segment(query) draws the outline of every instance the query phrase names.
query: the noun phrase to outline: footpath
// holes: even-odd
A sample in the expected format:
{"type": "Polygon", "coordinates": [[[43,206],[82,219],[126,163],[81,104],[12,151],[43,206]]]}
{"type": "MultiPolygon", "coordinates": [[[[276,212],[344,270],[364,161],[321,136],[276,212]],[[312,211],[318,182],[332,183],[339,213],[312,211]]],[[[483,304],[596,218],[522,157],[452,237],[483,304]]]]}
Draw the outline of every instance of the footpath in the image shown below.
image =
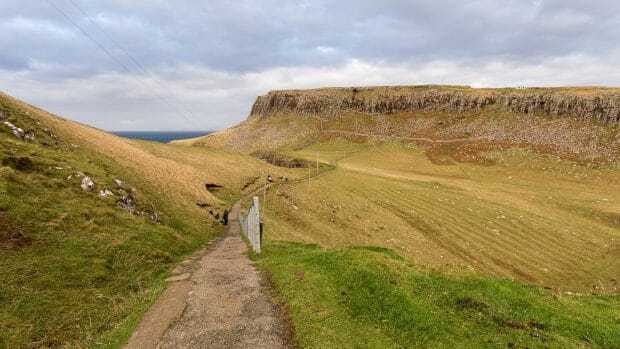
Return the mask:
{"type": "Polygon", "coordinates": [[[174,276],[169,279],[171,283],[144,316],[126,345],[125,349],[174,348],[285,348],[289,346],[290,330],[273,299],[270,288],[260,273],[245,255],[246,245],[240,234],[239,215],[240,203],[236,202],[229,216],[229,231],[212,245],[200,251],[173,271],[174,276]]]}

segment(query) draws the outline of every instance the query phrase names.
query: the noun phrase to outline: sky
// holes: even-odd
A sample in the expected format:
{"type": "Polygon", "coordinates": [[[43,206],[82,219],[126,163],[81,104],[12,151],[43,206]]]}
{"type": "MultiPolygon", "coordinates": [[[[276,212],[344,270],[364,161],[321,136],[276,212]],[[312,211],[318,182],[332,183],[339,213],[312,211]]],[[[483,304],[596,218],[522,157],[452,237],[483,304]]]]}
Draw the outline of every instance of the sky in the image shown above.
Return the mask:
{"type": "Polygon", "coordinates": [[[256,97],[275,89],[293,89],[340,86],[455,84],[477,87],[590,85],[620,86],[620,2],[616,0],[467,0],[382,0],[251,1],[169,0],[0,0],[0,91],[67,118],[107,130],[216,130],[234,125],[246,118],[256,97]]]}

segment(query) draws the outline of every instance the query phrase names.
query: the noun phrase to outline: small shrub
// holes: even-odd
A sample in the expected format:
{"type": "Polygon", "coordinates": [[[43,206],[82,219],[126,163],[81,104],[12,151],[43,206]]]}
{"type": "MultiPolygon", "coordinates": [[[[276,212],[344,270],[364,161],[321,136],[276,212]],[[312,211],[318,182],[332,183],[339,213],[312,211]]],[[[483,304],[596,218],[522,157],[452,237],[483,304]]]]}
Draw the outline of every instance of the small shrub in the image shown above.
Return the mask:
{"type": "Polygon", "coordinates": [[[10,156],[3,159],[1,165],[10,167],[18,171],[23,172],[31,172],[35,170],[35,164],[31,158],[27,157],[16,157],[10,156]]]}

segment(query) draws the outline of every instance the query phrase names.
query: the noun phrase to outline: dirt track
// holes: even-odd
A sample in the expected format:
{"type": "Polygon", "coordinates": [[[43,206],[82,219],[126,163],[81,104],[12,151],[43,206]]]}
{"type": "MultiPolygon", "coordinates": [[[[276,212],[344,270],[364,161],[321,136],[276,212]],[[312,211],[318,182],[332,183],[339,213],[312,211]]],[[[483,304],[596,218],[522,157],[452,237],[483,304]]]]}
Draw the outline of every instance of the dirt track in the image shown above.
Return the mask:
{"type": "Polygon", "coordinates": [[[125,348],[286,348],[290,331],[280,315],[278,308],[273,302],[269,288],[258,271],[244,254],[246,246],[240,235],[238,217],[240,204],[236,203],[230,215],[230,227],[228,233],[216,242],[214,246],[199,254],[194,260],[181,265],[177,273],[181,273],[144,316],[125,348]],[[192,272],[190,281],[182,280],[189,277],[188,270],[192,272]]]}

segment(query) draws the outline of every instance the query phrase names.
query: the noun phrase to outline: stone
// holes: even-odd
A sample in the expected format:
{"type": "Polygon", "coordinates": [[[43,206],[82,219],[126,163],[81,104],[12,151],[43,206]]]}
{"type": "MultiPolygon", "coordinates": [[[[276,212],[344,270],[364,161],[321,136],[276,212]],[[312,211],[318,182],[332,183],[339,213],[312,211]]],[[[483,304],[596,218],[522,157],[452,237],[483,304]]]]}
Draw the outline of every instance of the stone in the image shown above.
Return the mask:
{"type": "Polygon", "coordinates": [[[161,219],[159,214],[154,210],[153,211],[151,215],[151,220],[156,223],[160,222],[161,219]]]}
{"type": "Polygon", "coordinates": [[[95,188],[96,186],[94,182],[90,177],[87,176],[82,179],[81,186],[82,189],[87,192],[92,192],[95,188]]]}
{"type": "Polygon", "coordinates": [[[123,191],[123,193],[122,197],[117,200],[117,206],[133,214],[136,210],[135,205],[135,198],[129,193],[123,191]]]}
{"type": "Polygon", "coordinates": [[[101,191],[100,191],[98,195],[99,197],[103,198],[111,196],[115,196],[113,192],[108,189],[106,189],[101,191]]]}
{"type": "Polygon", "coordinates": [[[21,139],[23,139],[25,135],[23,129],[16,126],[10,122],[8,121],[4,121],[3,124],[7,126],[12,132],[13,135],[21,139]]]}
{"type": "Polygon", "coordinates": [[[118,179],[114,179],[115,184],[120,188],[124,188],[123,183],[122,181],[118,179]]]}
{"type": "Polygon", "coordinates": [[[27,133],[23,136],[24,140],[34,143],[37,143],[37,141],[33,133],[27,133]]]}

